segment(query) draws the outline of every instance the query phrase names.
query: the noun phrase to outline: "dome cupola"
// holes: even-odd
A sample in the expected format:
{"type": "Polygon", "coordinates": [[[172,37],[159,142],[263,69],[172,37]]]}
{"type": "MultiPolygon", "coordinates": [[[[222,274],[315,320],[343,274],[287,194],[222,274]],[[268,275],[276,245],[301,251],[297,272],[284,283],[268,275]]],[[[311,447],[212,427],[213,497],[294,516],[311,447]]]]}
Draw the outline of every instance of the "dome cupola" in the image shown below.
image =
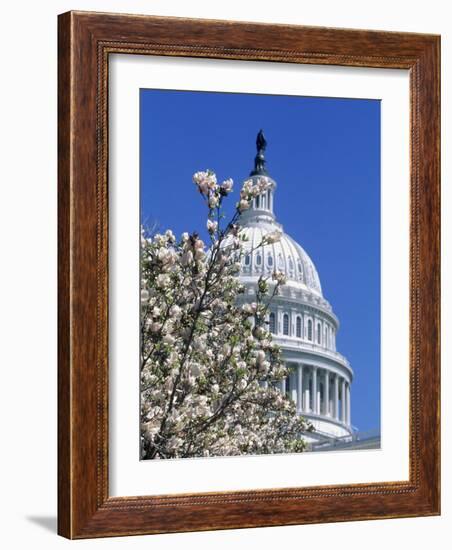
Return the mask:
{"type": "Polygon", "coordinates": [[[267,143],[262,130],[260,130],[256,139],[256,145],[257,151],[254,162],[254,168],[250,173],[249,180],[257,184],[259,180],[264,179],[270,184],[267,190],[262,194],[258,196],[252,201],[249,209],[244,211],[241,216],[240,223],[244,225],[259,216],[261,222],[265,220],[270,223],[275,222],[275,218],[273,209],[274,199],[274,194],[276,187],[276,183],[269,175],[266,169],[266,161],[264,155],[267,143]]]}

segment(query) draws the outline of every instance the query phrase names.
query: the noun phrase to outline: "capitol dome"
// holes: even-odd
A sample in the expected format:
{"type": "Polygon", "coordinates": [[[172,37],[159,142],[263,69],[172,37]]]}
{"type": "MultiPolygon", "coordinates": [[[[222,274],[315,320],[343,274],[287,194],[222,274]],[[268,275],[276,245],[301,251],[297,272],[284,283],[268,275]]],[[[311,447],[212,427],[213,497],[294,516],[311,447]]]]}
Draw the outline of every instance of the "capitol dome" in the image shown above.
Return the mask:
{"type": "Polygon", "coordinates": [[[302,435],[313,448],[332,441],[348,439],[352,434],[351,415],[351,386],[353,378],[353,371],[347,359],[336,350],[336,334],[340,324],[330,304],[323,295],[319,275],[313,262],[301,245],[283,231],[283,227],[276,219],[274,206],[276,183],[267,172],[264,155],[267,144],[261,130],[256,140],[257,150],[254,168],[249,177],[255,183],[261,178],[265,178],[269,184],[266,191],[252,201],[249,208],[241,213],[238,222],[242,235],[246,236],[239,277],[245,288],[244,294],[240,296],[240,302],[251,302],[255,300],[258,281],[261,276],[271,276],[274,271],[282,271],[288,279],[271,302],[267,320],[274,341],[281,347],[282,355],[290,374],[286,379],[279,382],[279,389],[296,403],[297,413],[307,418],[314,427],[314,431],[302,435]],[[264,237],[275,232],[281,233],[279,240],[270,244],[261,244],[264,237]]]}
{"type": "MultiPolygon", "coordinates": [[[[243,248],[244,252],[244,262],[241,269],[241,276],[251,275],[256,276],[270,274],[276,270],[284,273],[291,285],[312,292],[318,296],[322,296],[320,280],[314,264],[306,252],[294,239],[284,232],[281,224],[277,223],[273,211],[273,198],[276,185],[274,181],[268,178],[271,182],[271,189],[264,195],[256,198],[250,209],[242,213],[238,223],[242,226],[241,234],[247,238],[243,248]],[[282,234],[279,241],[259,247],[265,236],[279,230],[282,234]]],[[[250,178],[255,179],[262,177],[255,175],[250,178]]]]}

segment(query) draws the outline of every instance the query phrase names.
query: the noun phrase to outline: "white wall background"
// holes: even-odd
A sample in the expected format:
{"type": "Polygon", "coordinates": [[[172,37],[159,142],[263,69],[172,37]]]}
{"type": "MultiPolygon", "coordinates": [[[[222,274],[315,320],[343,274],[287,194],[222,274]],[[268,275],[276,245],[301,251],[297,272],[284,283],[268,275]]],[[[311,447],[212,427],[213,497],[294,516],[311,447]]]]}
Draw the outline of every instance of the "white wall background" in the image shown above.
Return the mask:
{"type": "Polygon", "coordinates": [[[448,538],[452,533],[451,418],[452,400],[445,398],[452,391],[451,352],[452,313],[450,288],[452,244],[452,191],[449,184],[452,162],[445,153],[451,151],[451,129],[450,83],[452,76],[452,14],[448,11],[449,2],[440,0],[400,2],[381,0],[377,3],[354,0],[280,0],[276,1],[258,0],[220,2],[171,0],[48,1],[36,3],[17,0],[2,5],[1,22],[0,148],[1,152],[0,248],[1,260],[0,283],[0,377],[1,439],[0,472],[1,540],[3,548],[61,548],[76,544],[88,548],[120,547],[125,548],[169,548],[180,546],[187,548],[273,548],[277,546],[328,548],[395,548],[401,543],[415,550],[432,546],[439,549],[449,547],[448,538]],[[56,536],[56,147],[56,82],[57,50],[56,46],[57,14],[72,9],[76,9],[329,26],[437,33],[442,34],[443,218],[443,424],[443,517],[288,527],[96,540],[72,543],[56,536]]]}

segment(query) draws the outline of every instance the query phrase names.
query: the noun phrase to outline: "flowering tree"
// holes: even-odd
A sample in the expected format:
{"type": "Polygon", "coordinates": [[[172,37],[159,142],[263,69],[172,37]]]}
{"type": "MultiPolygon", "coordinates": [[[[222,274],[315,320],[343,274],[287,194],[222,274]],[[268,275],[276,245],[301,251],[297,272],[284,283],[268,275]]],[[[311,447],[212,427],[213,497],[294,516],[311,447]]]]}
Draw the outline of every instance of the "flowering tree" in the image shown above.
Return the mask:
{"type": "MultiPolygon", "coordinates": [[[[289,373],[281,360],[281,350],[272,341],[266,320],[269,303],[285,281],[282,273],[275,272],[271,278],[260,277],[254,303],[238,304],[238,297],[244,290],[237,277],[241,260],[243,239],[237,220],[253,199],[268,189],[269,179],[248,180],[244,183],[233,219],[222,228],[222,204],[232,189],[232,179],[218,185],[215,174],[209,171],[196,173],[193,179],[207,207],[207,227],[210,238],[208,249],[198,235],[184,233],[178,242],[170,230],[152,237],[142,231],[141,280],[141,427],[142,457],[147,459],[204,456],[300,452],[306,447],[300,432],[311,428],[307,422],[296,414],[295,405],[274,386],[289,373]]],[[[267,235],[261,245],[278,240],[280,235],[276,232],[267,235]]]]}

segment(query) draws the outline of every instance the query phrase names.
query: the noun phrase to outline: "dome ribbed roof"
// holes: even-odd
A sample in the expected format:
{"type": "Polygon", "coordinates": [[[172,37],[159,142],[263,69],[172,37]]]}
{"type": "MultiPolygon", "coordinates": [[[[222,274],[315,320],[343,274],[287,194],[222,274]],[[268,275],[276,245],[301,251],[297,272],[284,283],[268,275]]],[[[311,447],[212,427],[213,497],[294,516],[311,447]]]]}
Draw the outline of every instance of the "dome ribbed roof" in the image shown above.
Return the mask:
{"type": "Polygon", "coordinates": [[[241,268],[240,276],[252,276],[269,275],[276,270],[283,272],[288,280],[317,294],[322,296],[322,291],[319,276],[312,260],[301,246],[291,237],[283,232],[280,240],[276,243],[259,246],[265,235],[278,229],[282,231],[282,226],[273,220],[269,220],[267,215],[259,216],[257,209],[254,216],[249,216],[241,222],[241,232],[247,239],[243,246],[244,255],[241,268]]]}

